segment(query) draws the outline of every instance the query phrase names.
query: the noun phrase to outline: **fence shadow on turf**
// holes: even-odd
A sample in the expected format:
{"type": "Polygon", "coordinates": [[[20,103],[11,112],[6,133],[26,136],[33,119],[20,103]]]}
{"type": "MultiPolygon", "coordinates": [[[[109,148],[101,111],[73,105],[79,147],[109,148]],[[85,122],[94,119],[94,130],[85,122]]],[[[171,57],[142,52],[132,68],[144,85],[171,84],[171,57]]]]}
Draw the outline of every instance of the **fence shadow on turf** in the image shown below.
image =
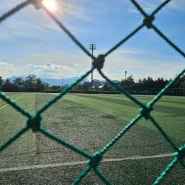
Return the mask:
{"type": "Polygon", "coordinates": [[[2,151],[23,134],[30,129],[34,132],[39,132],[56,142],[61,144],[86,158],[88,161],[87,166],[78,176],[73,183],[76,184],[80,183],[85,176],[92,170],[93,170],[98,177],[106,184],[111,184],[107,177],[100,171],[98,167],[101,161],[103,156],[107,151],[111,147],[142,118],[150,120],[153,124],[159,131],[165,139],[171,146],[176,152],[174,154],[173,159],[167,167],[164,170],[156,179],[152,184],[159,184],[164,178],[168,172],[172,170],[178,161],[185,169],[185,164],[183,163],[183,159],[185,156],[185,146],[177,147],[170,138],[160,126],[160,125],[150,113],[153,111],[153,107],[155,104],[176,81],[185,73],[185,68],[172,80],[149,102],[146,105],[142,103],[128,92],[122,87],[116,84],[107,77],[102,71],[106,58],[119,47],[133,36],[145,27],[149,29],[153,29],[167,44],[179,53],[184,59],[185,53],[161,32],[154,24],[154,19],[156,14],[170,2],[170,0],[166,0],[159,6],[149,15],[145,12],[136,0],[132,0],[130,1],[143,16],[143,22],[139,25],[131,32],[121,40],[117,43],[105,53],[101,54],[97,57],[92,56],[89,52],[77,38],[52,14],[41,2],[41,0],[28,0],[15,7],[11,10],[0,17],[0,21],[1,23],[14,14],[20,10],[31,4],[35,5],[36,9],[43,9],[50,18],[59,26],[83,52],[88,56],[93,59],[92,68],[90,69],[74,83],[70,86],[66,88],[59,94],[49,101],[38,110],[34,115],[28,112],[17,104],[2,92],[0,92],[0,98],[6,102],[27,118],[26,125],[0,146],[0,151],[2,151]],[[58,137],[52,134],[44,128],[42,127],[41,123],[42,117],[42,113],[64,96],[71,91],[73,87],[94,71],[92,70],[97,70],[102,77],[119,91],[131,100],[140,107],[140,112],[136,115],[134,119],[129,122],[116,136],[102,148],[94,154],[90,154],[85,151],[58,137]]]}

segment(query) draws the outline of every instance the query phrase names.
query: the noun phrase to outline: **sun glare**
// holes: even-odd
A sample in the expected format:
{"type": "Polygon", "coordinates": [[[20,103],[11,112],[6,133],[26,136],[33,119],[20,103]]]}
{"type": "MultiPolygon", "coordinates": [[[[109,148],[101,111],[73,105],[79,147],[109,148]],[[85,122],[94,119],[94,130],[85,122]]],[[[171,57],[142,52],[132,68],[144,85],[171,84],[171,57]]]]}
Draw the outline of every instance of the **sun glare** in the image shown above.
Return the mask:
{"type": "Polygon", "coordinates": [[[53,12],[57,10],[57,5],[55,0],[43,0],[42,3],[46,8],[53,12]]]}

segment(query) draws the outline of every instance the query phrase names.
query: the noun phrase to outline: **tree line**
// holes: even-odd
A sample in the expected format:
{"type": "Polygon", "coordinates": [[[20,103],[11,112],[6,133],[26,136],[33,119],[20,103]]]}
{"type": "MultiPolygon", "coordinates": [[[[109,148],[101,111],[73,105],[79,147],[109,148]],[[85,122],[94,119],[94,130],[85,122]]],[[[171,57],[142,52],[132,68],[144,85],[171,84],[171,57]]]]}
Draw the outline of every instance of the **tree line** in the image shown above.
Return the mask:
{"type": "MultiPolygon", "coordinates": [[[[152,77],[146,77],[148,78],[139,79],[136,83],[132,75],[131,75],[126,79],[122,79],[120,85],[126,89],[131,93],[142,94],[156,94],[163,88],[171,81],[171,79],[169,80],[161,78],[158,78],[154,80],[152,77]]],[[[185,74],[184,74],[172,85],[170,87],[166,92],[167,95],[185,95],[185,74]]]]}
{"type": "MultiPolygon", "coordinates": [[[[171,80],[171,79],[169,80],[161,78],[157,78],[155,81],[152,77],[142,78],[144,79],[139,79],[138,82],[135,82],[133,75],[131,75],[125,79],[122,79],[120,85],[124,87],[132,87],[149,88],[162,88],[168,84],[171,80]]],[[[185,88],[185,75],[182,76],[177,80],[175,84],[172,85],[172,88],[185,88]]]]}
{"type": "MultiPolygon", "coordinates": [[[[0,75],[0,90],[7,92],[14,92],[18,91],[23,92],[59,92],[65,87],[63,86],[51,86],[48,84],[44,82],[39,78],[35,75],[31,74],[24,79],[20,77],[17,77],[13,80],[7,79],[3,80],[3,79],[0,75]]],[[[133,75],[131,75],[124,79],[123,80],[115,82],[117,83],[131,93],[142,94],[155,94],[161,89],[169,83],[171,79],[169,80],[161,78],[154,79],[151,77],[144,78],[137,81],[135,81],[133,75]]],[[[86,91],[92,92],[92,91],[96,93],[96,91],[99,92],[114,92],[117,90],[110,84],[104,81],[104,85],[100,87],[100,86],[96,84],[94,85],[89,82],[84,82],[77,84],[72,90],[72,91],[81,92],[88,92],[86,91]]],[[[169,93],[173,95],[172,89],[176,89],[176,91],[181,91],[183,92],[179,94],[185,95],[185,74],[184,74],[177,80],[175,84],[173,84],[170,88],[171,92],[169,93]]]]}
{"type": "Polygon", "coordinates": [[[5,79],[4,81],[0,75],[0,88],[2,91],[13,92],[21,91],[32,92],[36,91],[38,92],[42,92],[48,88],[49,86],[49,84],[45,83],[39,78],[36,77],[36,75],[31,75],[33,74],[29,75],[28,75],[25,80],[23,78],[19,77],[17,77],[13,80],[11,81],[9,78],[5,79]]]}

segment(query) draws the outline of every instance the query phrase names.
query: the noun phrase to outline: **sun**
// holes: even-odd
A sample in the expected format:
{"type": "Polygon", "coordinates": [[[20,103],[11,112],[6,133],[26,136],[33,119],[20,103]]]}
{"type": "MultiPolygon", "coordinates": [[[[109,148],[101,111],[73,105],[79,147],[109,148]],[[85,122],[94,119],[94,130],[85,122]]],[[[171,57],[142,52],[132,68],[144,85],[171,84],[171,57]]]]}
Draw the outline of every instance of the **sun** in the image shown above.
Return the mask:
{"type": "Polygon", "coordinates": [[[53,12],[57,10],[57,4],[55,0],[43,0],[42,3],[47,9],[53,12]]]}

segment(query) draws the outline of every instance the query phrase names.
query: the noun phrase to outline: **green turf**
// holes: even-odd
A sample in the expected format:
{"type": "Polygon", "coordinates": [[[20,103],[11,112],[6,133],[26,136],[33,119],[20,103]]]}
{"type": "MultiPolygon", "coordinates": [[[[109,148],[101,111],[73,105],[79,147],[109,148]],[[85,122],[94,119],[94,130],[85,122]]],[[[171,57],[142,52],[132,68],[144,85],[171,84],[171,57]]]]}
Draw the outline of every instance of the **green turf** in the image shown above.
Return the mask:
{"type": "MultiPolygon", "coordinates": [[[[25,165],[29,164],[33,164],[36,147],[35,134],[33,134],[31,130],[29,131],[23,135],[8,147],[0,153],[0,167],[11,167],[25,165]]],[[[0,144],[2,144],[15,134],[23,127],[25,126],[25,123],[27,119],[26,117],[22,115],[9,105],[5,106],[7,104],[1,101],[0,103],[0,107],[4,107],[0,110],[0,144]]],[[[7,94],[19,105],[27,110],[31,113],[35,113],[35,95],[30,93],[11,93],[7,94]]]]}
{"type": "MultiPolygon", "coordinates": [[[[52,133],[56,135],[89,153],[95,152],[99,150],[109,142],[128,122],[124,118],[128,119],[129,112],[132,116],[136,115],[134,111],[138,111],[138,108],[134,107],[130,107],[123,105],[95,99],[96,98],[88,98],[84,96],[71,94],[66,96],[55,105],[43,114],[44,118],[42,122],[44,127],[52,133]]],[[[172,152],[174,151],[162,136],[157,131],[150,130],[146,127],[140,126],[141,123],[136,125],[117,142],[109,151],[105,153],[104,158],[122,158],[132,156],[153,155],[172,152]]],[[[129,184],[133,182],[136,184],[151,184],[159,172],[170,162],[171,158],[167,158],[163,159],[158,159],[138,161],[115,162],[113,167],[103,163],[100,167],[104,173],[108,169],[113,169],[109,172],[107,172],[108,176],[113,183],[124,184],[129,184]],[[126,167],[125,172],[127,174],[126,178],[119,177],[124,175],[123,166],[129,166],[133,166],[130,164],[135,164],[130,171],[126,167]],[[137,177],[134,181],[131,177],[133,173],[137,177]],[[147,172],[144,177],[143,170],[147,167],[147,172]]],[[[49,161],[51,163],[73,161],[85,160],[84,158],[60,145],[45,138],[45,136],[39,134],[38,137],[40,142],[38,144],[41,156],[39,160],[43,164],[49,161]]],[[[44,103],[46,97],[40,96],[38,95],[37,105],[44,103]]],[[[171,138],[179,147],[185,142],[172,138],[171,138]]],[[[176,171],[181,178],[183,172],[180,166],[176,171]]],[[[85,178],[85,182],[92,183],[92,176],[88,179],[85,178]]],[[[173,177],[164,182],[167,184],[172,181],[173,177]]],[[[54,95],[48,95],[49,100],[54,95]]],[[[159,115],[165,113],[156,113],[159,115]]],[[[100,99],[104,99],[102,95],[100,99]]],[[[97,179],[96,181],[101,184],[97,179]]],[[[100,97],[98,94],[96,97],[100,97]]]]}
{"type": "MultiPolygon", "coordinates": [[[[77,103],[87,106],[99,111],[108,113],[117,117],[125,120],[129,122],[132,119],[139,113],[140,107],[139,107],[132,102],[127,98],[122,95],[76,95],[75,94],[65,97],[66,98],[77,103]]],[[[181,98],[179,102],[179,104],[178,105],[176,100],[180,99],[177,97],[171,97],[171,99],[167,96],[166,96],[161,99],[166,102],[164,103],[165,102],[160,103],[160,99],[154,106],[154,110],[151,115],[153,116],[160,125],[169,135],[178,139],[182,139],[183,141],[185,140],[184,136],[185,130],[185,108],[181,102],[185,102],[185,97],[181,98]],[[176,101],[175,102],[177,103],[170,103],[172,102],[176,101]],[[173,131],[177,129],[179,131],[173,131]]],[[[145,104],[149,102],[152,98],[152,96],[135,96],[138,98],[145,104]]],[[[146,126],[147,128],[156,129],[151,125],[153,124],[148,124],[145,120],[141,122],[142,126],[146,126]]]]}
{"type": "MultiPolygon", "coordinates": [[[[45,129],[90,154],[100,150],[116,135],[124,128],[126,124],[138,114],[139,108],[122,95],[87,95],[69,94],[55,104],[43,113],[42,125],[45,129]]],[[[1,168],[8,167],[31,165],[41,165],[82,161],[86,162],[87,159],[62,145],[48,138],[39,132],[35,133],[29,132],[22,137],[1,154],[1,168]]],[[[150,122],[142,119],[134,126],[104,154],[104,159],[117,159],[138,156],[148,156],[174,152],[174,150],[166,141],[150,122]]],[[[114,184],[151,184],[170,162],[173,157],[160,158],[133,160],[127,160],[104,162],[100,164],[99,168],[108,179],[114,184]]],[[[71,184],[74,180],[85,168],[87,164],[77,164],[64,166],[22,170],[4,172],[0,173],[0,184],[71,184]]],[[[169,110],[166,110],[165,105],[158,103],[155,110],[152,114],[155,118],[165,129],[174,143],[178,146],[183,146],[185,139],[183,136],[185,124],[182,114],[184,110],[181,106],[184,97],[176,98],[163,97],[161,101],[169,103],[169,110]]],[[[0,110],[1,129],[4,129],[0,140],[4,140],[17,130],[23,126],[25,122],[25,118],[8,106],[0,110]],[[8,117],[9,111],[11,116],[8,117]]],[[[17,103],[25,108],[32,113],[39,109],[47,101],[57,95],[55,94],[26,94],[23,98],[18,100],[17,103]]],[[[177,165],[164,180],[162,184],[183,184],[185,181],[184,170],[181,165],[177,165]]],[[[101,180],[91,171],[83,180],[81,184],[103,184],[101,180]]],[[[153,96],[137,96],[143,102],[147,102],[151,100],[153,96]]],[[[14,100],[22,95],[21,94],[9,94],[14,100]]]]}

